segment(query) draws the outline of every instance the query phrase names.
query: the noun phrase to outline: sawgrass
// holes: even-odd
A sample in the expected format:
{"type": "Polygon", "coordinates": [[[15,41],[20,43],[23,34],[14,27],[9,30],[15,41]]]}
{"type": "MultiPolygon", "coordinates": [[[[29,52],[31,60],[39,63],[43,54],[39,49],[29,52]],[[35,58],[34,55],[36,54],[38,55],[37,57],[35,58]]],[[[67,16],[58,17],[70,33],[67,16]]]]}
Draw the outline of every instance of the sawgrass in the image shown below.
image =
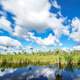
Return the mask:
{"type": "Polygon", "coordinates": [[[27,52],[16,53],[10,54],[10,53],[3,55],[4,54],[0,54],[0,67],[7,67],[5,66],[12,67],[20,66],[33,65],[51,65],[60,63],[60,64],[64,66],[70,61],[74,64],[72,65],[80,66],[80,52],[78,51],[74,51],[69,53],[64,51],[58,50],[57,51],[51,52],[52,51],[44,52],[34,52],[31,54],[25,53],[27,52]]]}

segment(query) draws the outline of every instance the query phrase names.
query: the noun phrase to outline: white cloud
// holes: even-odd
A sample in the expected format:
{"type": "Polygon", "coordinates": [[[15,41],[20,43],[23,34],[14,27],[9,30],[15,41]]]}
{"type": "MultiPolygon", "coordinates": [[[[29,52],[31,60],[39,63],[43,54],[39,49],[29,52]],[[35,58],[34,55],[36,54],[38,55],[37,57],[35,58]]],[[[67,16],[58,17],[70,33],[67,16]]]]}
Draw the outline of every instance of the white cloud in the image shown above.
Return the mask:
{"type": "Polygon", "coordinates": [[[74,18],[73,19],[71,24],[72,28],[72,33],[70,34],[70,38],[71,38],[76,41],[80,41],[80,19],[76,17],[74,18]]]}
{"type": "Polygon", "coordinates": [[[71,38],[75,41],[80,41],[80,32],[73,32],[70,34],[70,38],[71,38]]]}
{"type": "Polygon", "coordinates": [[[1,46],[0,44],[0,50],[6,50],[7,48],[5,46],[1,46]]]}
{"type": "Polygon", "coordinates": [[[0,29],[7,30],[5,31],[12,32],[11,24],[5,17],[1,17],[0,20],[0,29]]]}
{"type": "Polygon", "coordinates": [[[5,9],[12,11],[16,16],[16,20],[17,24],[22,25],[26,25],[27,29],[31,29],[31,27],[35,28],[35,29],[39,28],[40,29],[45,28],[40,26],[46,26],[45,22],[44,22],[49,15],[50,4],[49,4],[48,0],[38,0],[40,1],[36,0],[19,0],[15,1],[17,0],[11,0],[13,1],[5,0],[7,1],[2,1],[3,4],[5,9]]]}
{"type": "Polygon", "coordinates": [[[75,30],[79,30],[80,32],[80,19],[76,17],[74,18],[73,19],[71,25],[74,29],[75,30]]]}
{"type": "Polygon", "coordinates": [[[28,36],[29,39],[34,41],[38,44],[44,46],[56,45],[54,46],[59,45],[61,46],[61,44],[57,38],[55,38],[57,37],[51,34],[47,35],[49,36],[43,39],[40,37],[38,37],[34,36],[34,34],[30,32],[28,32],[29,38],[28,36]]]}
{"type": "Polygon", "coordinates": [[[27,28],[19,26],[20,25],[17,25],[14,30],[15,32],[12,34],[15,36],[20,36],[21,37],[27,34],[28,30],[27,32],[27,28]]]}
{"type": "MultiPolygon", "coordinates": [[[[66,20],[64,18],[60,18],[58,20],[55,15],[52,18],[47,18],[46,20],[44,20],[45,23],[42,23],[42,25],[38,23],[36,23],[36,25],[41,27],[37,27],[37,28],[33,25],[33,27],[29,26],[18,25],[15,27],[15,29],[14,29],[15,32],[13,33],[15,36],[21,36],[21,37],[27,35],[27,33],[29,30],[32,30],[32,29],[37,29],[38,32],[40,32],[48,28],[51,28],[55,34],[57,38],[58,37],[61,36],[63,33],[64,35],[69,35],[69,31],[68,28],[66,28],[66,26],[63,25],[64,20],[66,20]],[[30,27],[28,28],[28,27],[30,27]],[[34,28],[33,28],[34,27],[34,28]],[[30,29],[29,29],[30,28],[30,29]]],[[[36,22],[36,21],[35,21],[36,22]]]]}
{"type": "Polygon", "coordinates": [[[52,6],[54,6],[56,8],[60,9],[61,8],[59,4],[58,4],[56,0],[52,1],[54,0],[51,0],[52,4],[52,6]]]}
{"type": "Polygon", "coordinates": [[[75,47],[74,45],[73,50],[80,50],[80,45],[76,46],[75,47]]]}
{"type": "MultiPolygon", "coordinates": [[[[60,44],[59,38],[62,34],[66,35],[73,39],[73,40],[78,42],[79,40],[80,42],[80,19],[76,17],[72,19],[71,25],[69,22],[69,24],[66,26],[63,25],[63,22],[64,24],[66,18],[62,16],[61,12],[60,11],[61,7],[60,6],[57,2],[58,1],[54,0],[52,3],[52,7],[53,5],[54,7],[59,9],[59,13],[58,11],[55,15],[53,12],[53,14],[49,12],[49,10],[51,6],[48,0],[1,0],[1,2],[3,5],[5,10],[9,11],[16,15],[15,19],[16,23],[16,27],[15,27],[13,35],[16,36],[22,37],[23,38],[27,40],[35,41],[37,44],[42,45],[55,45],[56,47],[56,44],[61,45],[63,44],[61,42],[60,44]],[[49,34],[48,37],[47,37],[43,39],[40,37],[38,37],[34,36],[34,33],[27,33],[31,30],[34,29],[39,32],[41,32],[45,30],[46,29],[48,28],[51,28],[53,31],[55,35],[49,34]],[[72,31],[70,34],[67,26],[69,26],[68,25],[71,26],[72,27],[72,31]],[[59,18],[55,17],[58,15],[57,14],[59,14],[60,18],[59,18]]],[[[0,28],[1,28],[9,32],[12,32],[12,28],[10,27],[11,23],[4,17],[1,17],[0,20],[0,28]]],[[[5,14],[1,12],[0,12],[1,14],[5,14]]]]}
{"type": "Polygon", "coordinates": [[[21,43],[17,40],[11,38],[7,36],[0,36],[0,45],[11,47],[17,47],[21,46],[21,43]]]}
{"type": "MultiPolygon", "coordinates": [[[[3,4],[5,9],[9,10],[15,14],[16,16],[15,21],[16,19],[16,24],[20,26],[20,29],[21,27],[24,31],[26,29],[27,30],[36,29],[38,31],[43,31],[47,28],[49,27],[53,29],[56,28],[57,29],[58,28],[59,29],[62,25],[63,27],[64,18],[60,17],[62,18],[57,18],[56,15],[58,15],[53,13],[52,15],[49,11],[50,7],[51,6],[48,0],[38,0],[40,1],[36,0],[37,1],[33,0],[23,0],[25,1],[21,0],[16,0],[18,1],[14,0],[10,0],[12,1],[7,0],[6,1],[2,1],[2,5],[3,4]]],[[[59,6],[56,1],[57,0],[53,1],[53,4],[56,6],[54,7],[59,7],[59,6]]]]}
{"type": "MultiPolygon", "coordinates": [[[[53,13],[53,14],[49,12],[49,10],[51,6],[48,0],[2,0],[1,2],[3,5],[5,10],[7,10],[15,14],[16,15],[15,19],[16,23],[16,27],[15,27],[13,35],[21,37],[29,37],[29,36],[27,33],[29,31],[33,29],[38,30],[36,31],[41,32],[48,28],[50,28],[54,31],[55,35],[54,37],[52,34],[48,35],[48,37],[44,39],[43,39],[39,37],[35,37],[34,35],[31,36],[30,37],[32,37],[33,38],[29,38],[34,41],[38,44],[43,45],[54,45],[58,44],[63,45],[59,42],[59,38],[62,34],[67,35],[69,35],[69,32],[67,28],[66,29],[64,25],[63,24],[63,23],[65,20],[66,19],[62,16],[59,18],[55,17],[58,15],[56,14],[53,13]]],[[[60,9],[60,4],[59,6],[56,0],[54,0],[52,3],[52,5],[56,8],[60,9]]],[[[59,11],[58,13],[61,15],[61,14],[59,11]]]]}

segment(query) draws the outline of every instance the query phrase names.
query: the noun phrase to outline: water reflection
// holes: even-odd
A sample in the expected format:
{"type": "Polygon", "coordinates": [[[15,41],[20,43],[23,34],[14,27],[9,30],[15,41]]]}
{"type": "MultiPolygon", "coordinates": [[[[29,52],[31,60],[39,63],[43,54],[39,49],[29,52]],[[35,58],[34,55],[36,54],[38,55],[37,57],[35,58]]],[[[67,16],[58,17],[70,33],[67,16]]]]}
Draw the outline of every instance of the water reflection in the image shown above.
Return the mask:
{"type": "Polygon", "coordinates": [[[71,69],[67,67],[62,69],[60,68],[56,65],[51,65],[53,66],[30,66],[19,68],[14,68],[16,69],[10,68],[4,68],[6,69],[2,68],[0,70],[0,80],[80,80],[80,69],[73,68],[73,70],[71,70],[71,69]]]}

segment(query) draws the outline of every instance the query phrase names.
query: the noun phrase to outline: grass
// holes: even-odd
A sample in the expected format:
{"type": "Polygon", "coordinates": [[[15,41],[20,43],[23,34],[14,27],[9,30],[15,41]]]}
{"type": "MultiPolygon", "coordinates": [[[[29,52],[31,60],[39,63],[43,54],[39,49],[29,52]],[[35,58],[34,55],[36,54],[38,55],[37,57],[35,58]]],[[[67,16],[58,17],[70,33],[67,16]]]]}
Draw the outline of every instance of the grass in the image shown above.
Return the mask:
{"type": "Polygon", "coordinates": [[[34,53],[34,52],[31,54],[25,53],[27,52],[23,52],[16,54],[18,53],[9,54],[11,53],[4,54],[6,55],[0,54],[0,67],[18,67],[21,66],[19,67],[24,66],[31,64],[29,65],[48,65],[57,64],[61,64],[61,66],[64,66],[70,62],[75,66],[76,66],[80,67],[80,52],[78,51],[74,51],[70,53],[64,52],[66,51],[57,50],[53,52],[49,51],[50,52],[38,52],[34,53]]]}

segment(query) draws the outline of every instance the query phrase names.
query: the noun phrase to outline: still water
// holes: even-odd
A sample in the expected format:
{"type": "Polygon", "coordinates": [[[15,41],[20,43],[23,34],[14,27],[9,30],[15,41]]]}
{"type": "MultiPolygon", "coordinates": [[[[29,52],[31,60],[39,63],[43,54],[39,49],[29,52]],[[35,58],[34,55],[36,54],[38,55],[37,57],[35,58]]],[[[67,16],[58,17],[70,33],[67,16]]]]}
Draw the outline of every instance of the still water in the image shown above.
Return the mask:
{"type": "Polygon", "coordinates": [[[59,66],[55,65],[47,66],[33,66],[29,65],[29,66],[18,68],[0,68],[0,80],[80,80],[80,69],[78,68],[65,68],[61,69],[57,67],[59,66]]]}

